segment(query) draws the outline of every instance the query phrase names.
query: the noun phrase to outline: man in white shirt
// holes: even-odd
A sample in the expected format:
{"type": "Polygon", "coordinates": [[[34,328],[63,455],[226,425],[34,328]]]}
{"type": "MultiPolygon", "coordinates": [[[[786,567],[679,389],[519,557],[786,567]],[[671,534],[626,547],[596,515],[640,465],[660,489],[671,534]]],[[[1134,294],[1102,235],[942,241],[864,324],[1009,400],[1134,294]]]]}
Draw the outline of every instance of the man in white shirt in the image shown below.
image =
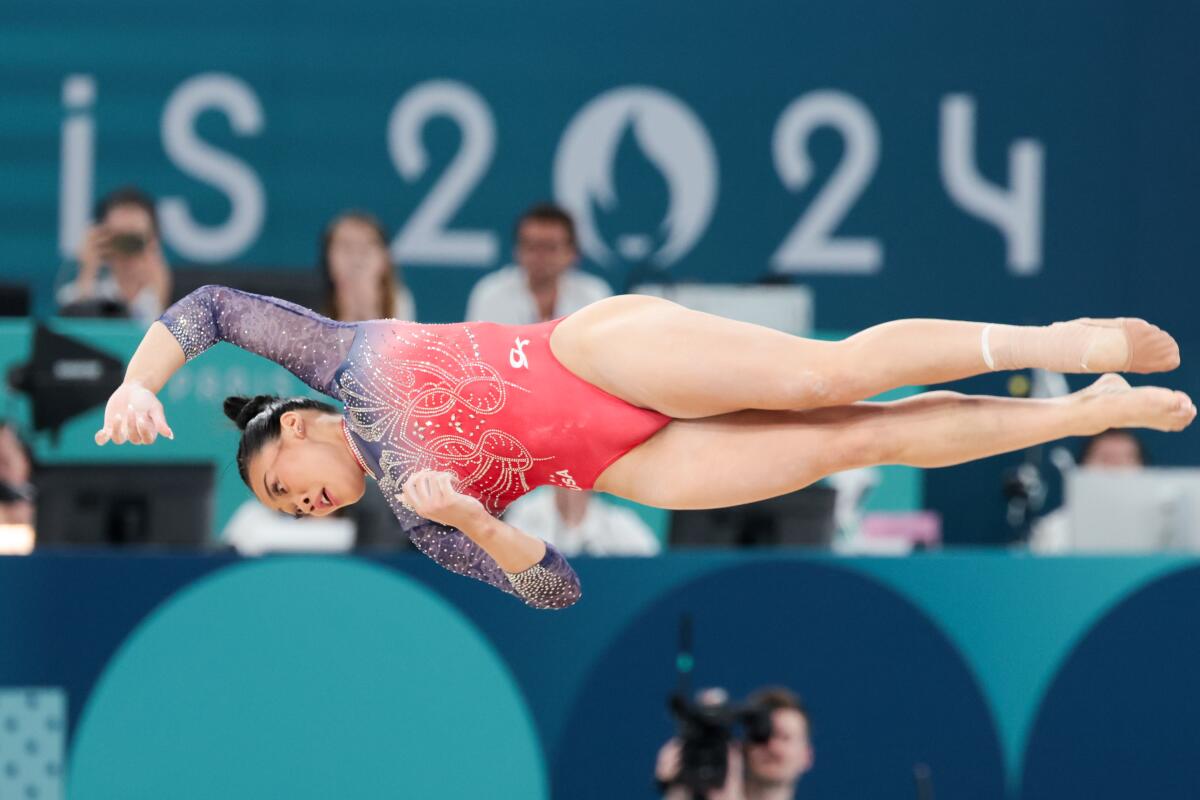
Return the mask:
{"type": "Polygon", "coordinates": [[[591,492],[575,491],[553,487],[540,487],[513,502],[504,514],[504,519],[512,526],[540,537],[556,547],[567,557],[581,554],[597,556],[650,556],[659,554],[660,543],[648,526],[632,510],[601,500],[591,492]]]}
{"type": "Polygon", "coordinates": [[[534,206],[521,215],[516,224],[514,253],[517,263],[488,274],[474,286],[468,300],[466,321],[487,321],[508,324],[532,324],[564,316],[611,295],[611,289],[605,281],[577,268],[578,253],[573,220],[563,209],[544,202],[534,206]]]}
{"type": "MultiPolygon", "coordinates": [[[[1110,429],[1086,440],[1083,444],[1078,463],[1079,468],[1094,470],[1116,469],[1121,470],[1138,470],[1147,466],[1148,458],[1144,443],[1133,431],[1126,429],[1110,429]]],[[[1036,520],[1032,527],[1029,543],[1031,551],[1041,554],[1054,554],[1068,552],[1075,548],[1074,537],[1071,530],[1069,510],[1065,504],[1036,520]]]]}
{"type": "MultiPolygon", "coordinates": [[[[534,205],[520,216],[516,224],[514,254],[518,262],[483,277],[473,288],[468,301],[466,320],[516,324],[533,324],[564,316],[611,295],[608,283],[577,268],[578,252],[573,219],[562,209],[549,203],[534,205]]],[[[513,525],[528,531],[559,547],[566,556],[582,553],[597,555],[653,555],[659,551],[659,542],[634,512],[605,503],[587,492],[548,487],[525,496],[511,506],[506,516],[513,525]]]]}

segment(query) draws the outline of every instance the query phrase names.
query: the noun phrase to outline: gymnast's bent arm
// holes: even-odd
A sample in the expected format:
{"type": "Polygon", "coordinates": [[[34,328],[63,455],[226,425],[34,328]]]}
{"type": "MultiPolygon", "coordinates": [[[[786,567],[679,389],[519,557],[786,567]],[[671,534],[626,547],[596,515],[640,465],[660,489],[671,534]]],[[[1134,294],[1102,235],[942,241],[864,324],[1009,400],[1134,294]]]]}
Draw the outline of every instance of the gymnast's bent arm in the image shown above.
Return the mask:
{"type": "Polygon", "coordinates": [[[415,546],[442,566],[454,572],[481,580],[519,597],[528,605],[545,609],[560,609],[574,604],[581,596],[580,582],[570,564],[553,546],[490,515],[476,499],[455,491],[451,474],[426,470],[414,473],[406,480],[399,498],[405,510],[425,518],[407,532],[415,546]]]}

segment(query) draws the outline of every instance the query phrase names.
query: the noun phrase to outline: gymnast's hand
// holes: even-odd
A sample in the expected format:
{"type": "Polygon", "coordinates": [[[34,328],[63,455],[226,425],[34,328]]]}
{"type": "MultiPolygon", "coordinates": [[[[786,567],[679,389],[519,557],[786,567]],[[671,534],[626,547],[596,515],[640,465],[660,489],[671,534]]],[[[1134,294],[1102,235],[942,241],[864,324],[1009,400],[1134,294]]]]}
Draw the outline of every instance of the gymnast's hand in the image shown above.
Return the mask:
{"type": "Polygon", "coordinates": [[[162,405],[154,393],[136,381],[126,381],[111,396],[106,406],[103,427],[94,436],[97,445],[103,445],[110,440],[115,444],[122,444],[127,441],[132,444],[151,444],[160,434],[173,440],[174,436],[166,421],[162,405]]]}
{"type": "Polygon", "coordinates": [[[462,530],[472,527],[472,522],[484,516],[491,517],[483,506],[476,498],[459,493],[454,486],[454,476],[448,473],[429,470],[423,470],[414,473],[406,480],[399,498],[404,505],[422,517],[462,530]]]}

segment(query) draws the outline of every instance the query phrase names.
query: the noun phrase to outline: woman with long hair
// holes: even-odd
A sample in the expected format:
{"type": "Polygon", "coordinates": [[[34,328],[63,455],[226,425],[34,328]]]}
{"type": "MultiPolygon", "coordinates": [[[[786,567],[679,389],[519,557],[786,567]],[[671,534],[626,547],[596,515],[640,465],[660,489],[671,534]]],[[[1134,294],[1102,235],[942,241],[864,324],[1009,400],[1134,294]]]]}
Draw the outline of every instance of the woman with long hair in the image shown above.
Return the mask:
{"type": "Polygon", "coordinates": [[[413,296],[402,279],[402,272],[392,263],[388,249],[388,236],[381,222],[374,216],[363,211],[350,210],[339,214],[326,227],[321,234],[318,267],[325,291],[324,314],[332,319],[347,322],[381,319],[416,320],[413,296]]]}
{"type": "Polygon", "coordinates": [[[934,391],[891,403],[865,400],[893,387],[942,383],[993,370],[1043,368],[1062,372],[1165,371],[1179,366],[1179,348],[1167,332],[1138,319],[1078,320],[1039,327],[921,319],[888,322],[838,342],[814,341],[701,313],[656,298],[628,295],[604,299],[556,321],[517,326],[482,323],[426,325],[389,320],[339,323],[287,302],[210,285],[183,298],[150,328],[129,364],[124,384],[110,397],[96,442],[145,444],[171,432],[155,394],[183,364],[221,340],[267,357],[342,404],[344,410],[306,398],[229,398],[224,409],[243,432],[237,456],[240,475],[262,503],[298,515],[325,515],[363,495],[365,475],[375,479],[416,546],[449,569],[489,582],[537,607],[560,608],[574,603],[581,594],[575,572],[552,546],[497,519],[509,502],[538,485],[595,489],[665,509],[697,509],[746,503],[793,491],[834,472],[871,465],[946,466],[1116,426],[1178,431],[1192,422],[1197,409],[1183,392],[1154,387],[1132,388],[1116,374],[1106,374],[1084,390],[1055,399],[1008,399],[934,391]]]}

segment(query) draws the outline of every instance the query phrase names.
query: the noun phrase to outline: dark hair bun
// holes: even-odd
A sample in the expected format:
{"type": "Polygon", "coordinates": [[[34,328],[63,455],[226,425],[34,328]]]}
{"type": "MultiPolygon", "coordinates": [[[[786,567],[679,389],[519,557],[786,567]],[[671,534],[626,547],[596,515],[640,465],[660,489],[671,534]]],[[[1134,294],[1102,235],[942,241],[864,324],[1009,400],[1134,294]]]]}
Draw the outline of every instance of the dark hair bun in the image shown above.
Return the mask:
{"type": "Polygon", "coordinates": [[[278,400],[278,396],[270,395],[259,395],[252,398],[248,398],[244,396],[231,396],[226,398],[223,405],[223,409],[226,416],[235,422],[239,430],[244,430],[250,421],[270,404],[278,400]]]}

